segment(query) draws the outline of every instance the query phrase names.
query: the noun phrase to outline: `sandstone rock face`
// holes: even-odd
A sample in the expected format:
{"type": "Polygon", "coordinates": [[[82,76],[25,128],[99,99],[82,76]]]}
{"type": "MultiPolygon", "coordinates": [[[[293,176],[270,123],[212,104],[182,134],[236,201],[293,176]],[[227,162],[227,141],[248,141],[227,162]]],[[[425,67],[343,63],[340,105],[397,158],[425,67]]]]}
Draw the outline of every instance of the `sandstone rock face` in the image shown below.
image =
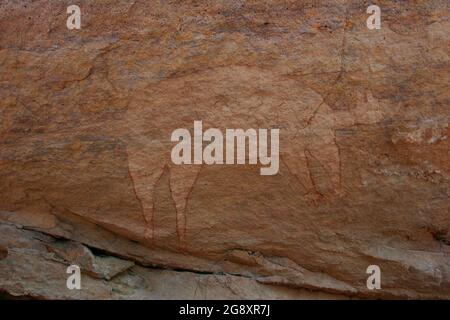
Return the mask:
{"type": "Polygon", "coordinates": [[[161,299],[180,298],[324,299],[333,298],[450,298],[450,87],[450,29],[448,1],[381,1],[382,19],[380,30],[369,30],[366,25],[368,2],[353,0],[331,1],[111,1],[75,1],[81,8],[81,30],[66,29],[68,1],[5,1],[0,2],[0,245],[0,290],[10,295],[37,298],[161,299]],[[178,128],[192,129],[195,120],[201,120],[206,128],[280,129],[280,167],[277,175],[260,176],[260,165],[174,165],[171,159],[171,133],[178,128]],[[73,263],[82,269],[82,290],[68,290],[66,268],[73,263]],[[368,265],[378,265],[382,273],[382,289],[370,291],[366,285],[368,265]]]}

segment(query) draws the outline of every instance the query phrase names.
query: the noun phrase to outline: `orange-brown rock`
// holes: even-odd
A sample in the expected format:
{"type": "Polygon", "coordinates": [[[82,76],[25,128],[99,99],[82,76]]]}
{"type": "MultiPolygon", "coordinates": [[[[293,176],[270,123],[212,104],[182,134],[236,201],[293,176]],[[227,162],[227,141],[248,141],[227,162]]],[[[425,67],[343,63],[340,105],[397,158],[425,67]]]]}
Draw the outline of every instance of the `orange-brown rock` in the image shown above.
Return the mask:
{"type": "Polygon", "coordinates": [[[380,30],[369,30],[366,25],[368,2],[353,0],[327,1],[110,1],[7,1],[0,2],[0,263],[0,290],[12,295],[45,298],[345,298],[450,298],[450,89],[450,26],[447,0],[411,2],[381,1],[382,19],[380,30]],[[280,128],[280,168],[277,175],[261,176],[258,165],[174,165],[171,160],[171,133],[178,128],[192,129],[195,120],[202,120],[204,128],[280,128]],[[80,265],[85,281],[85,290],[71,291],[65,287],[67,265],[80,265]],[[66,29],[66,7],[77,2],[81,9],[81,30],[66,29]],[[378,265],[382,273],[382,289],[370,291],[366,286],[368,265],[378,265]]]}

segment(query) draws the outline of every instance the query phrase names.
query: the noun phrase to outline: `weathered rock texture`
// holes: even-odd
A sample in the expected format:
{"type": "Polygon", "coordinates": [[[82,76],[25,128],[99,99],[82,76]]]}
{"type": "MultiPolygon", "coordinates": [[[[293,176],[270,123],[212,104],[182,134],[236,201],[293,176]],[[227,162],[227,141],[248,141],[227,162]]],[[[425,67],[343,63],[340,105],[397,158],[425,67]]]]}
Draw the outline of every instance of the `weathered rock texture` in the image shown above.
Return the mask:
{"type": "Polygon", "coordinates": [[[0,289],[10,295],[40,298],[381,298],[450,298],[450,151],[449,132],[450,29],[448,1],[377,1],[382,10],[381,31],[366,28],[368,1],[231,1],[109,1],[22,1],[0,1],[0,289]],[[192,128],[194,120],[202,120],[204,128],[279,128],[281,166],[277,176],[261,176],[257,165],[174,166],[170,159],[170,133],[177,128],[192,128]],[[78,264],[83,272],[82,291],[66,289],[67,265],[78,264]],[[66,29],[66,6],[77,3],[82,11],[82,30],[66,29]],[[374,263],[382,269],[382,290],[366,289],[366,268],[374,263]]]}

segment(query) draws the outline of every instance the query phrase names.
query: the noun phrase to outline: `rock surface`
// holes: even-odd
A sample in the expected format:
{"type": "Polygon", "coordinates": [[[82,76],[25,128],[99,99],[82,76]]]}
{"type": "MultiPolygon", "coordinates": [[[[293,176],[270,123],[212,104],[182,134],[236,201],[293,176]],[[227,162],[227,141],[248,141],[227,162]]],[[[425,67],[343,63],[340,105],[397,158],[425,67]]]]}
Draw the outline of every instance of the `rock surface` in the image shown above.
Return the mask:
{"type": "Polygon", "coordinates": [[[366,28],[368,2],[356,0],[324,1],[77,1],[82,13],[81,31],[66,29],[66,9],[73,1],[5,1],[0,2],[0,290],[15,296],[49,299],[54,298],[255,298],[450,298],[450,87],[450,29],[448,1],[380,1],[382,20],[380,31],[366,28]],[[202,120],[204,128],[280,128],[280,172],[275,176],[261,176],[256,165],[174,165],[171,161],[171,132],[178,128],[192,129],[194,120],[202,120]],[[82,267],[83,290],[66,289],[66,267],[72,263],[82,267]],[[366,289],[367,266],[376,264],[382,270],[382,290],[366,289]]]}

